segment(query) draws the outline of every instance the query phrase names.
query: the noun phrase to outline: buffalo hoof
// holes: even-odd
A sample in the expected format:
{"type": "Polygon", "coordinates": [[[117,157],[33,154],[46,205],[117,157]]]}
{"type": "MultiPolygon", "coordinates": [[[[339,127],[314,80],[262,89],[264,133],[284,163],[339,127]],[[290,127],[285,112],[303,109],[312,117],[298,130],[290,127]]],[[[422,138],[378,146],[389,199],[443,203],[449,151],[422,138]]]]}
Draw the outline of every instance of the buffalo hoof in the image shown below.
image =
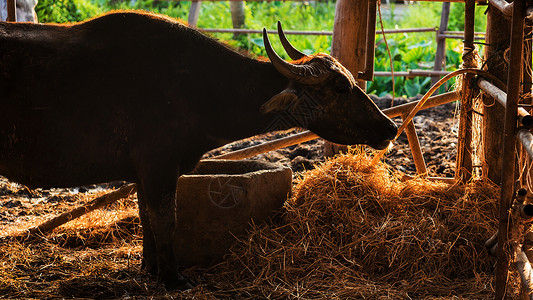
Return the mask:
{"type": "Polygon", "coordinates": [[[178,275],[171,278],[163,278],[164,285],[167,290],[167,291],[178,290],[184,291],[193,288],[196,284],[192,281],[186,277],[178,273],[178,275]]]}

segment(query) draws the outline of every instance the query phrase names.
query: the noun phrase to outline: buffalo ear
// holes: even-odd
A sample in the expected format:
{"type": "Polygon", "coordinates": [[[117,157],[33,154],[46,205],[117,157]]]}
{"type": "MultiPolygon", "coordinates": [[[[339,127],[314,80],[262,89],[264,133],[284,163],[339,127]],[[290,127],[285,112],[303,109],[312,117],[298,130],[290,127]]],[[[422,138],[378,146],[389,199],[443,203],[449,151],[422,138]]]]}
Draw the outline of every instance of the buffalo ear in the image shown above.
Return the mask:
{"type": "Polygon", "coordinates": [[[261,110],[263,113],[276,112],[280,111],[294,108],[298,101],[298,97],[293,90],[287,89],[274,96],[268,101],[261,106],[261,110]]]}

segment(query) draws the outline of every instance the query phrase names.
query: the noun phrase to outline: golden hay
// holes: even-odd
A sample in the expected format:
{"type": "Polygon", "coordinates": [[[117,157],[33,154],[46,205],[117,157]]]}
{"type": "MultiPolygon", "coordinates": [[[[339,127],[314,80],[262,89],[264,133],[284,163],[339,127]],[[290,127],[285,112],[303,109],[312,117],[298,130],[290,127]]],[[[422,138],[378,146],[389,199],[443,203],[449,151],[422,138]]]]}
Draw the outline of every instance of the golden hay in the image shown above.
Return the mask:
{"type": "MultiPolygon", "coordinates": [[[[191,299],[317,299],[408,299],[460,297],[476,299],[492,297],[493,291],[493,269],[495,260],[487,255],[483,245],[496,229],[496,208],[498,189],[487,182],[474,182],[465,186],[444,184],[418,179],[402,182],[383,164],[371,167],[369,158],[362,154],[346,154],[332,159],[303,174],[297,181],[293,194],[282,210],[267,223],[253,224],[247,235],[239,238],[223,262],[209,269],[196,267],[185,270],[185,274],[200,284],[190,291],[167,293],[154,279],[140,272],[141,245],[138,218],[131,216],[113,225],[106,221],[97,226],[90,216],[86,218],[93,226],[65,227],[57,229],[45,239],[30,241],[3,240],[0,246],[0,294],[9,297],[54,297],[127,298],[140,299],[145,297],[191,299]]],[[[515,296],[517,284],[514,280],[508,292],[515,296]]]]}
{"type": "Polygon", "coordinates": [[[234,246],[227,260],[210,271],[220,274],[218,282],[232,282],[241,288],[234,292],[243,297],[257,295],[274,298],[297,297],[312,298],[321,297],[332,298],[389,296],[395,298],[456,295],[480,297],[491,294],[493,260],[487,256],[483,243],[494,231],[497,193],[498,189],[488,183],[476,182],[466,186],[457,186],[417,179],[403,183],[383,165],[373,166],[365,155],[342,155],[305,174],[299,181],[282,214],[271,224],[256,224],[247,236],[234,246]]]}

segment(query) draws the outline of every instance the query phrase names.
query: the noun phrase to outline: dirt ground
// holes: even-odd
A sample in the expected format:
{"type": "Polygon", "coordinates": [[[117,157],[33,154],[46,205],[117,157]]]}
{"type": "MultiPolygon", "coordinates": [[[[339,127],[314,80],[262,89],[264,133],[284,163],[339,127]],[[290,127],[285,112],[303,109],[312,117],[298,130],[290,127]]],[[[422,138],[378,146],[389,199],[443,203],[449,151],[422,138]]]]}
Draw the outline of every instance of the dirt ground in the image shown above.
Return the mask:
{"type": "MultiPolygon", "coordinates": [[[[45,190],[41,189],[32,190],[1,177],[0,182],[0,236],[10,236],[23,229],[27,229],[63,212],[70,210],[125,183],[117,182],[101,185],[94,185],[74,188],[45,190]]],[[[456,104],[448,104],[420,112],[414,119],[415,124],[430,176],[453,177],[455,163],[458,120],[456,116],[456,104]]],[[[296,176],[301,172],[312,169],[314,164],[323,161],[323,140],[315,140],[298,145],[260,155],[253,158],[274,162],[278,162],[291,167],[296,176]]],[[[415,169],[406,137],[402,135],[387,155],[385,161],[395,169],[410,175],[416,175],[415,169]]],[[[234,143],[210,152],[206,157],[247,147],[272,139],[278,138],[284,134],[277,133],[264,136],[259,139],[249,139],[243,142],[234,143]]],[[[138,250],[134,256],[129,256],[125,254],[121,257],[120,263],[125,263],[138,272],[140,259],[138,250]]],[[[15,286],[12,291],[7,286],[0,286],[0,298],[17,298],[16,295],[25,298],[15,286]]],[[[374,99],[381,109],[390,107],[391,98],[374,99]]],[[[82,239],[73,241],[69,237],[69,241],[64,240],[57,246],[73,243],[75,245],[88,243],[82,239]]],[[[136,199],[132,198],[124,205],[134,212],[136,199]]],[[[94,295],[83,295],[75,293],[69,296],[77,297],[100,298],[94,295]]],[[[395,99],[395,106],[415,99],[395,99]]],[[[138,231],[134,240],[139,251],[140,236],[138,231]]],[[[6,257],[2,257],[0,252],[0,263],[8,264],[6,257]]],[[[138,219],[131,224],[139,230],[138,219]]],[[[107,249],[114,254],[118,249],[107,249]]],[[[141,285],[138,289],[147,289],[141,285]]],[[[125,274],[124,277],[136,276],[125,274]]],[[[67,291],[63,296],[69,297],[67,291]]],[[[77,284],[71,281],[72,287],[77,284]]],[[[28,281],[36,280],[28,277],[28,281]]],[[[133,215],[127,218],[137,218],[133,215]]],[[[105,243],[100,247],[106,248],[105,243]]],[[[108,236],[101,236],[105,240],[108,236]]],[[[29,281],[28,288],[32,288],[29,281]]],[[[105,284],[98,282],[94,284],[105,284]]]]}

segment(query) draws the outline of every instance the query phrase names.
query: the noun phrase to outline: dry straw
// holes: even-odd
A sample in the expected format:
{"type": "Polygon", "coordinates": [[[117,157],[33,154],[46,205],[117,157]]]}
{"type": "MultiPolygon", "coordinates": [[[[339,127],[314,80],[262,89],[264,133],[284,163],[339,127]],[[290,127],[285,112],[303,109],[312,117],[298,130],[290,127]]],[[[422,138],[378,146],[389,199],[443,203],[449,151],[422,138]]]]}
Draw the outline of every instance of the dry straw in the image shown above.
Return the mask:
{"type": "Polygon", "coordinates": [[[383,164],[372,166],[369,158],[361,154],[340,156],[305,174],[299,181],[283,213],[270,224],[255,224],[249,234],[233,247],[232,255],[211,271],[218,274],[217,281],[234,283],[236,293],[243,297],[261,296],[282,299],[287,297],[322,298],[392,297],[397,298],[459,295],[466,297],[485,297],[492,293],[492,272],[494,260],[488,257],[483,245],[484,241],[494,232],[497,193],[498,189],[486,182],[475,182],[466,186],[452,185],[419,179],[402,182],[383,164]]]}
{"type": "MultiPolygon", "coordinates": [[[[464,186],[432,182],[419,178],[402,183],[385,164],[371,165],[371,160],[364,154],[340,155],[301,175],[285,207],[267,223],[253,224],[247,235],[240,238],[224,261],[209,269],[191,268],[184,273],[200,284],[190,291],[166,293],[156,280],[139,272],[141,252],[138,219],[130,216],[117,223],[94,226],[78,223],[79,227],[59,228],[45,238],[31,241],[3,240],[0,246],[0,295],[10,298],[75,297],[102,298],[147,297],[189,299],[363,299],[412,299],[457,297],[474,299],[491,298],[493,291],[493,269],[495,260],[487,255],[482,243],[494,233],[498,189],[489,183],[477,181],[464,186]]],[[[509,292],[516,294],[512,287],[509,292]]]]}

